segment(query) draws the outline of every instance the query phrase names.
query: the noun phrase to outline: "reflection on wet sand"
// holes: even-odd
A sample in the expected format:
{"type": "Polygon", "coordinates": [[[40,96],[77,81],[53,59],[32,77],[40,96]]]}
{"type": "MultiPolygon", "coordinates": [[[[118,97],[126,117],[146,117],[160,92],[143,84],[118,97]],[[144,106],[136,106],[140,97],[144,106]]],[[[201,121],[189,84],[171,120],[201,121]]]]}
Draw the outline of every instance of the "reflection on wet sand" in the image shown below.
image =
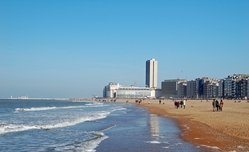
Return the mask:
{"type": "Polygon", "coordinates": [[[159,127],[158,116],[154,114],[150,114],[150,128],[151,136],[157,136],[155,137],[159,136],[159,127]]]}

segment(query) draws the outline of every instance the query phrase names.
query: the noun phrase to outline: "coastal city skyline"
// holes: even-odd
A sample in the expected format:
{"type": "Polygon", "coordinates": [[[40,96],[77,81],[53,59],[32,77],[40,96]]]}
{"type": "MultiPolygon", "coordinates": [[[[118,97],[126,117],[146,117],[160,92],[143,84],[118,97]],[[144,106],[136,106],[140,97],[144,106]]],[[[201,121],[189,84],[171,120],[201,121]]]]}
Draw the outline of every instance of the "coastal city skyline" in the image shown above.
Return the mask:
{"type": "Polygon", "coordinates": [[[154,58],[159,62],[157,87],[165,79],[182,79],[193,80],[197,78],[206,77],[221,79],[234,74],[248,74],[249,38],[249,1],[209,1],[205,2],[199,1],[134,1],[65,1],[42,1],[17,1],[0,1],[0,18],[3,22],[0,26],[0,98],[5,98],[25,96],[41,98],[59,97],[63,98],[82,97],[102,96],[102,90],[104,85],[109,82],[117,82],[121,84],[132,85],[135,81],[137,86],[145,86],[145,75],[146,71],[144,61],[154,58]]]}
{"type": "Polygon", "coordinates": [[[157,59],[152,58],[146,61],[146,67],[145,65],[146,72],[145,77],[146,81],[144,86],[137,86],[135,82],[134,85],[121,84],[118,82],[110,82],[104,86],[103,93],[103,98],[116,98],[118,99],[123,98],[132,99],[130,98],[157,99],[208,99],[219,98],[224,99],[222,98],[229,99],[247,99],[249,96],[249,74],[237,74],[229,75],[221,79],[206,77],[201,77],[191,80],[175,78],[176,79],[166,79],[160,83],[162,84],[157,87],[157,75],[158,71],[157,69],[159,65],[157,59]]]}

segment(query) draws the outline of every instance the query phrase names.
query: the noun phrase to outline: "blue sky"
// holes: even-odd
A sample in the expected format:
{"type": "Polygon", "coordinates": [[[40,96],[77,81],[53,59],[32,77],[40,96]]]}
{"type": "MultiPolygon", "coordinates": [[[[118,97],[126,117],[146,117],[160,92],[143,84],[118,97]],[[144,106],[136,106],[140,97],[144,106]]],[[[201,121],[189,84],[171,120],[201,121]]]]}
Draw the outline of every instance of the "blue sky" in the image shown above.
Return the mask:
{"type": "Polygon", "coordinates": [[[24,1],[14,0],[10,1],[0,0],[0,98],[16,97],[28,94],[31,97],[90,97],[94,94],[100,96],[105,85],[110,82],[117,82],[124,85],[133,85],[135,81],[138,86],[145,86],[145,61],[154,57],[158,62],[158,86],[164,79],[185,78],[189,80],[201,77],[223,78],[236,73],[249,74],[249,0],[243,0],[210,0],[206,1],[192,0],[188,1],[176,0],[160,0],[156,1],[148,0],[107,0],[103,1],[97,0],[76,0],[72,1],[62,0],[24,1]]]}

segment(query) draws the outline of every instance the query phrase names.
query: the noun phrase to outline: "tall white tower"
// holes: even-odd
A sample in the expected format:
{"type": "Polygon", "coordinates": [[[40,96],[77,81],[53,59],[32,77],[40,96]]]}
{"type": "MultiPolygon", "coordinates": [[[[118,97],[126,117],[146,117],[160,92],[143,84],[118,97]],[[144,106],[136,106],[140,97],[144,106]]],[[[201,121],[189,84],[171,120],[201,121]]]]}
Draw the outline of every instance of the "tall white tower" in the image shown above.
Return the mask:
{"type": "Polygon", "coordinates": [[[150,87],[151,88],[157,88],[157,76],[158,66],[158,62],[154,59],[153,58],[151,59],[146,61],[146,86],[150,87]]]}

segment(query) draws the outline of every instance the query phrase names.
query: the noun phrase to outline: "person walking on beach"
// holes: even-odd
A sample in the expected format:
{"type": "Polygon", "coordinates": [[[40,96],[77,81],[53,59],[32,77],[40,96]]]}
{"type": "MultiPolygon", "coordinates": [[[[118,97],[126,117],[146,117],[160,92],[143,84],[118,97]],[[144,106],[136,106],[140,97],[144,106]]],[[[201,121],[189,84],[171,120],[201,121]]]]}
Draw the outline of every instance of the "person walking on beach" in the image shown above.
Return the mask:
{"type": "Polygon", "coordinates": [[[186,105],[186,100],[184,98],[183,102],[184,110],[186,105]]]}
{"type": "Polygon", "coordinates": [[[222,111],[223,105],[224,104],[222,100],[221,99],[220,104],[219,108],[220,106],[220,111],[222,111]]]}
{"type": "Polygon", "coordinates": [[[213,109],[213,111],[215,111],[216,103],[215,99],[214,98],[212,103],[213,109]]]}
{"type": "Polygon", "coordinates": [[[176,107],[178,110],[180,103],[179,105],[179,101],[174,102],[176,103],[176,107]]]}
{"type": "Polygon", "coordinates": [[[180,103],[181,109],[183,105],[183,101],[181,99],[180,103]]]}
{"type": "Polygon", "coordinates": [[[174,100],[174,105],[178,110],[178,105],[179,107],[178,102],[177,100],[174,100]]]}
{"type": "Polygon", "coordinates": [[[220,106],[218,100],[216,100],[216,106],[218,112],[220,106]]]}

